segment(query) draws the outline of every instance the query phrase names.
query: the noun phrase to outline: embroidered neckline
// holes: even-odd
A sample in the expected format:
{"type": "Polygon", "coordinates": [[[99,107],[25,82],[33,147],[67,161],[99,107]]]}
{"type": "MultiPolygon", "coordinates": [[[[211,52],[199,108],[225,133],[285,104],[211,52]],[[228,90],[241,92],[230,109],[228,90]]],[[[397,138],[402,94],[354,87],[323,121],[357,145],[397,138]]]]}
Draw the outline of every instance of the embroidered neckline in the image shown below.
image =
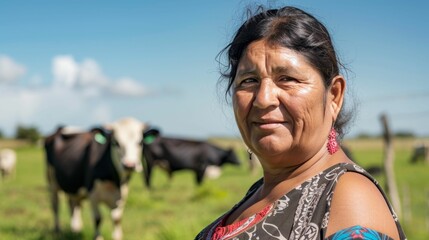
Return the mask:
{"type": "Polygon", "coordinates": [[[229,215],[230,214],[226,214],[219,222],[214,228],[214,232],[211,239],[214,240],[220,240],[228,238],[256,224],[266,217],[271,211],[274,207],[275,203],[272,203],[263,208],[262,210],[249,217],[228,225],[224,225],[226,220],[229,215]]]}

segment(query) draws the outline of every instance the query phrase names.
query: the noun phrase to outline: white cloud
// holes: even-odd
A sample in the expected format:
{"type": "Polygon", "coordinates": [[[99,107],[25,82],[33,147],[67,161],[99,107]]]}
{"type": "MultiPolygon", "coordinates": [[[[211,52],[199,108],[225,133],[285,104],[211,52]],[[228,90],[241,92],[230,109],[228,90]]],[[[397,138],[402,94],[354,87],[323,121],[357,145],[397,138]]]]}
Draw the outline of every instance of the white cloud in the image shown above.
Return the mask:
{"type": "Polygon", "coordinates": [[[18,105],[16,106],[21,106],[17,109],[18,113],[18,116],[22,119],[26,119],[31,118],[35,115],[36,115],[38,110],[40,106],[41,101],[43,101],[43,97],[40,93],[32,91],[26,90],[20,90],[22,91],[18,91],[16,95],[18,99],[18,105]]]}
{"type": "Polygon", "coordinates": [[[42,86],[43,80],[43,78],[39,75],[36,74],[36,75],[31,76],[28,83],[29,83],[29,86],[33,87],[37,87],[42,86]]]}
{"type": "Polygon", "coordinates": [[[22,65],[16,62],[8,56],[0,55],[0,83],[2,82],[11,83],[18,80],[21,77],[26,73],[26,68],[22,65]]]}
{"type": "Polygon", "coordinates": [[[52,65],[52,72],[54,79],[54,80],[53,84],[56,85],[68,87],[70,88],[75,86],[77,84],[77,80],[79,71],[79,67],[78,65],[72,56],[66,55],[60,55],[62,56],[57,56],[53,58],[52,65]]]}
{"type": "MultiPolygon", "coordinates": [[[[123,78],[116,81],[109,79],[95,60],[87,59],[79,62],[69,55],[61,55],[53,58],[52,63],[52,69],[53,79],[50,84],[42,84],[43,80],[41,76],[35,75],[29,80],[29,84],[25,87],[19,84],[0,84],[0,108],[2,112],[0,116],[0,130],[11,136],[14,132],[17,124],[35,125],[44,133],[50,133],[59,125],[72,125],[86,128],[114,120],[120,115],[127,114],[125,109],[114,108],[115,98],[102,96],[145,97],[145,89],[142,84],[131,78],[123,78]]],[[[2,57],[0,72],[2,76],[2,81],[10,81],[19,77],[19,68],[22,75],[25,69],[8,58],[2,57]],[[15,65],[15,75],[5,74],[3,69],[11,70],[15,65]]]]}
{"type": "Polygon", "coordinates": [[[91,59],[85,59],[80,65],[78,83],[79,86],[83,88],[88,87],[104,87],[108,84],[109,80],[103,74],[101,69],[96,61],[91,59]]]}
{"type": "Polygon", "coordinates": [[[110,90],[113,94],[121,96],[130,96],[137,97],[146,95],[146,91],[144,87],[140,84],[134,80],[130,78],[123,78],[121,79],[120,79],[116,82],[110,87],[110,90]]]}
{"type": "Polygon", "coordinates": [[[77,62],[72,56],[66,55],[55,56],[53,60],[52,71],[54,78],[54,85],[59,86],[76,89],[77,91],[81,91],[85,97],[98,97],[104,94],[111,94],[119,96],[138,97],[146,96],[145,88],[140,83],[133,79],[129,78],[123,78],[116,81],[112,81],[103,73],[102,69],[96,61],[92,59],[86,59],[81,63],[77,62]]]}
{"type": "Polygon", "coordinates": [[[1,86],[0,91],[0,109],[2,109],[2,114],[0,114],[0,129],[5,131],[8,134],[13,134],[16,124],[33,125],[37,125],[44,131],[50,131],[59,124],[72,124],[83,123],[87,120],[84,116],[88,115],[88,109],[83,97],[77,92],[71,89],[57,86],[47,88],[27,89],[5,86],[1,86]]]}

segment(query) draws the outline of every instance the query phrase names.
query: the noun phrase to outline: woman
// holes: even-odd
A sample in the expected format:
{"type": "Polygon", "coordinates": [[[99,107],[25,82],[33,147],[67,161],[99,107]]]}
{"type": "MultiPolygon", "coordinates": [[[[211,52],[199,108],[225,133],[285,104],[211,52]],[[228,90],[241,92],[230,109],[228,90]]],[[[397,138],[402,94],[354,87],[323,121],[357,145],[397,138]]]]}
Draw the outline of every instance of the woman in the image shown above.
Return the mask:
{"type": "Polygon", "coordinates": [[[339,71],[339,63],[327,29],[311,15],[297,8],[285,7],[286,8],[267,10],[253,16],[240,27],[232,41],[226,48],[229,64],[224,76],[228,81],[227,92],[231,93],[234,112],[237,124],[244,141],[253,153],[257,155],[263,168],[263,178],[254,184],[243,199],[228,212],[203,230],[195,239],[376,239],[406,239],[394,213],[381,189],[373,178],[347,158],[337,142],[337,138],[342,136],[347,117],[342,110],[346,81],[339,71]]]}

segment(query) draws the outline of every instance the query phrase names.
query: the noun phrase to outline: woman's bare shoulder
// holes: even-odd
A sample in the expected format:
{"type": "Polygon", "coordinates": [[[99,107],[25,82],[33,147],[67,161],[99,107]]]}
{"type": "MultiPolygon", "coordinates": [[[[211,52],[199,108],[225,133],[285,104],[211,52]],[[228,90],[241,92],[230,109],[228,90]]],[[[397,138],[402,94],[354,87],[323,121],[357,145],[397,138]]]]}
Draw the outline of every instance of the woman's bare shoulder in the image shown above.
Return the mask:
{"type": "Polygon", "coordinates": [[[399,239],[398,231],[391,212],[382,194],[374,183],[364,175],[352,172],[348,172],[339,178],[338,182],[335,188],[331,205],[329,220],[326,237],[338,231],[349,227],[358,225],[375,230],[381,233],[383,233],[395,239],[399,239]]]}

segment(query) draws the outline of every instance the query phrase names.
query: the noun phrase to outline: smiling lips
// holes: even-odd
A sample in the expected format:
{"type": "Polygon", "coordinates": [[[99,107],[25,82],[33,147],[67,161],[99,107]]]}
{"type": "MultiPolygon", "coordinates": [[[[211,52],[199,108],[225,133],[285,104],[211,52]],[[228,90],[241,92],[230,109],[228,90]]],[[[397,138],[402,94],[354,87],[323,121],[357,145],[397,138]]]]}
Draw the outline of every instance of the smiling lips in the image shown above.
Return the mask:
{"type": "Polygon", "coordinates": [[[266,130],[278,128],[278,127],[283,126],[287,123],[287,121],[281,120],[268,119],[266,120],[262,120],[252,121],[252,124],[261,129],[266,129],[266,130]]]}

